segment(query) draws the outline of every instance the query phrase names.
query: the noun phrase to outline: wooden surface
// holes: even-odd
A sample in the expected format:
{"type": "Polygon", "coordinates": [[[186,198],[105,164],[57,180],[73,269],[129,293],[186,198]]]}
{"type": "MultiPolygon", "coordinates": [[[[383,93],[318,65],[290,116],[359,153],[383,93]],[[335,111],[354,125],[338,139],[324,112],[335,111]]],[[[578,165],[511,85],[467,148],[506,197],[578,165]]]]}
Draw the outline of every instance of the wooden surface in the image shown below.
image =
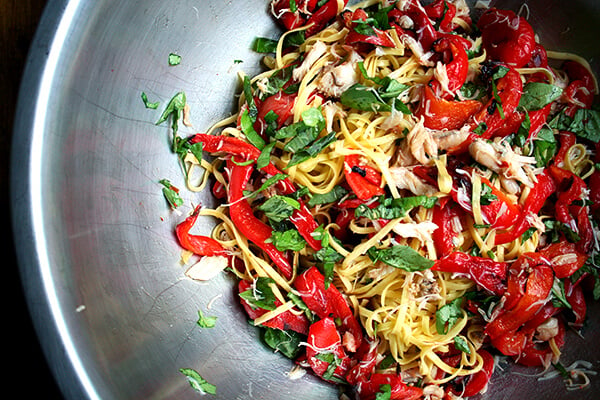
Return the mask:
{"type": "Polygon", "coordinates": [[[8,373],[2,375],[3,391],[6,397],[33,399],[58,399],[62,398],[48,368],[35,335],[22,292],[20,279],[16,262],[11,231],[10,204],[8,195],[9,189],[9,166],[12,129],[19,85],[28,50],[46,1],[42,0],[0,0],[0,92],[1,96],[0,107],[0,157],[1,163],[0,186],[3,191],[0,207],[3,213],[5,230],[2,252],[5,258],[4,267],[2,298],[2,332],[3,356],[1,361],[8,373]]]}

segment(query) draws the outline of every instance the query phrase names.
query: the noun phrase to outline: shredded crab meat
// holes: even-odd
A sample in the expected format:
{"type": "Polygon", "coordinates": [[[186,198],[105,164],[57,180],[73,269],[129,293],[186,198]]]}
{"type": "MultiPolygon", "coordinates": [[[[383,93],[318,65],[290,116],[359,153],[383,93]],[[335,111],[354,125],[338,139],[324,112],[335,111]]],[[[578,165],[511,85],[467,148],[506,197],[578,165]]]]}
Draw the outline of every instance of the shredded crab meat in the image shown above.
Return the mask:
{"type": "Polygon", "coordinates": [[[428,184],[423,181],[408,167],[393,167],[389,169],[390,175],[393,180],[392,184],[394,184],[397,188],[409,190],[411,192],[416,195],[432,195],[438,192],[434,186],[428,184]]]}
{"type": "Polygon", "coordinates": [[[358,83],[359,75],[357,66],[359,61],[363,61],[363,59],[357,52],[352,51],[348,56],[346,61],[336,66],[330,66],[326,67],[317,82],[317,87],[320,92],[330,97],[338,98],[349,88],[356,83],[358,83]]]}

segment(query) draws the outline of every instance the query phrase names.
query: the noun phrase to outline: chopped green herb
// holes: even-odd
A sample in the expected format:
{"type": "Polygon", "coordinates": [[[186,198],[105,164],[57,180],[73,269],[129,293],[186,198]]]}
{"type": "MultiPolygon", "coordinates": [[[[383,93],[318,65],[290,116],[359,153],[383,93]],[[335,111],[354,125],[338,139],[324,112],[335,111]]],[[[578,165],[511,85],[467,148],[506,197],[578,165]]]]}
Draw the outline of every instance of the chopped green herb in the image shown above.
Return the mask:
{"type": "Polygon", "coordinates": [[[297,230],[292,229],[281,232],[279,231],[273,231],[271,238],[271,241],[279,251],[287,251],[285,250],[299,251],[305,248],[306,242],[297,230]]]}
{"type": "Polygon", "coordinates": [[[523,88],[523,92],[518,106],[523,108],[527,111],[539,110],[557,99],[561,96],[563,91],[560,87],[542,82],[528,82],[523,88]]]}
{"type": "Polygon", "coordinates": [[[181,368],[179,371],[186,376],[191,386],[197,391],[204,394],[205,393],[215,395],[216,393],[216,386],[208,382],[196,371],[190,368],[181,368]]]}
{"type": "Polygon", "coordinates": [[[263,277],[258,277],[253,283],[251,288],[239,294],[239,296],[247,302],[252,308],[261,308],[267,310],[274,310],[276,307],[275,302],[277,301],[270,285],[274,283],[273,278],[263,277]]]}
{"type": "Polygon", "coordinates": [[[441,307],[436,313],[436,329],[439,334],[447,334],[450,329],[452,328],[459,318],[463,316],[463,312],[461,307],[463,299],[461,298],[457,298],[451,302],[441,307]]]}
{"type": "Polygon", "coordinates": [[[314,207],[315,205],[332,203],[340,199],[349,192],[344,188],[342,186],[336,185],[331,191],[323,194],[313,194],[311,198],[306,204],[310,207],[314,207]]]}
{"type": "Polygon", "coordinates": [[[205,316],[203,312],[200,310],[198,310],[198,316],[197,325],[201,327],[202,328],[213,328],[216,324],[217,317],[215,316],[205,316]]]}
{"type": "Polygon", "coordinates": [[[399,198],[381,198],[379,204],[372,208],[363,204],[359,205],[355,210],[355,217],[364,217],[372,220],[381,219],[396,219],[404,216],[414,208],[421,206],[428,209],[433,208],[437,201],[437,197],[433,197],[421,195],[422,196],[414,196],[399,198]]]}
{"type": "Polygon", "coordinates": [[[271,197],[258,207],[258,209],[264,212],[268,219],[276,222],[280,222],[287,219],[292,215],[294,211],[300,209],[300,203],[296,200],[286,196],[280,195],[276,195],[271,197]]]}
{"type": "Polygon", "coordinates": [[[266,344],[276,352],[278,352],[291,359],[295,359],[302,349],[301,344],[304,340],[304,336],[292,330],[284,330],[265,327],[263,338],[266,344]]]}
{"type": "Polygon", "coordinates": [[[381,384],[379,387],[379,391],[377,392],[374,400],[390,400],[391,398],[391,385],[389,384],[381,384]]]}
{"type": "Polygon", "coordinates": [[[174,53],[170,53],[168,57],[168,64],[171,66],[175,66],[180,64],[182,59],[181,56],[174,53]]]}
{"type": "Polygon", "coordinates": [[[372,247],[366,252],[373,262],[380,261],[393,267],[403,269],[410,272],[426,270],[432,267],[435,262],[423,256],[417,251],[408,246],[402,245],[395,245],[393,246],[379,249],[375,247],[372,247]]]}
{"type": "Polygon", "coordinates": [[[163,186],[162,191],[165,198],[169,204],[172,209],[175,209],[180,206],[184,203],[182,199],[179,194],[179,189],[172,185],[170,181],[166,179],[163,179],[159,181],[163,186]]]}
{"type": "Polygon", "coordinates": [[[149,101],[146,93],[142,91],[141,96],[142,100],[146,108],[151,109],[157,109],[160,103],[161,102],[151,102],[149,101]]]}
{"type": "Polygon", "coordinates": [[[461,336],[455,336],[454,339],[455,348],[467,354],[471,354],[471,351],[465,338],[461,336]]]}

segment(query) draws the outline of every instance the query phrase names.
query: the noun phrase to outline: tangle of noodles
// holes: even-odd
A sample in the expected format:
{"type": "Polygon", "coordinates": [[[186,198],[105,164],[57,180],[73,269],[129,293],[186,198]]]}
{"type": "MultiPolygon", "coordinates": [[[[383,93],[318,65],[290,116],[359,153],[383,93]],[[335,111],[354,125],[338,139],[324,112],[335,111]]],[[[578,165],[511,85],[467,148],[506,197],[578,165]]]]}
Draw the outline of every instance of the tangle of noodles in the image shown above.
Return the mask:
{"type": "MultiPolygon", "coordinates": [[[[386,5],[400,11],[404,2],[367,2],[358,4],[298,45],[288,45],[287,38],[302,33],[307,27],[289,30],[279,39],[274,54],[265,56],[266,71],[249,79],[239,100],[239,113],[216,124],[207,134],[252,142],[251,130],[273,146],[268,160],[302,193],[294,199],[303,198],[318,229],[311,234],[338,257],[326,264],[321,253],[307,244],[298,250],[282,250],[293,267],[291,276],[286,276],[259,244],[249,240],[230,214],[231,203],[226,198],[217,209],[200,208],[199,214],[213,217],[220,221],[211,235],[235,260],[232,270],[240,280],[253,284],[260,278],[270,278],[269,284],[278,305],[253,319],[256,325],[265,326],[286,314],[304,315],[303,309],[289,295],[298,295],[295,278],[316,264],[346,300],[369,342],[377,343],[378,362],[385,358],[394,361],[383,367],[373,367],[369,373],[397,373],[413,387],[443,386],[479,372],[486,366],[482,352],[490,348],[485,329],[492,316],[479,301],[482,293],[501,305],[501,293],[486,292],[477,279],[467,273],[433,268],[402,268],[375,254],[390,248],[411,249],[418,258],[436,263],[444,257],[432,233],[442,227],[435,224],[435,207],[454,207],[450,223],[452,249],[479,259],[491,259],[508,267],[525,254],[535,253],[550,243],[547,221],[557,219],[552,208],[543,207],[528,217],[528,229],[510,240],[498,243],[498,237],[510,231],[510,226],[495,223],[514,209],[522,210],[560,148],[557,128],[551,123],[570,103],[563,97],[552,97],[550,114],[540,128],[553,152],[547,158],[535,138],[519,141],[519,124],[506,136],[474,140],[467,152],[455,154],[444,140],[456,140],[475,126],[450,130],[427,128],[427,113],[418,113],[419,105],[424,102],[424,88],[437,81],[438,96],[451,79],[443,57],[393,28],[384,31],[391,45],[382,46],[367,42],[346,43],[357,21],[347,17],[360,8],[373,13],[386,5]],[[242,121],[254,100],[260,110],[269,97],[285,93],[294,96],[290,110],[272,109],[286,118],[271,132],[254,117],[252,130],[242,121]],[[322,130],[293,151],[287,147],[293,135],[276,136],[284,127],[301,126],[316,109],[322,117],[322,130]],[[402,89],[394,94],[395,105],[380,90],[372,107],[358,107],[343,96],[351,88],[359,87],[370,96],[390,82],[402,89]],[[369,217],[368,211],[404,198],[418,200],[413,207],[392,216],[369,217]],[[358,199],[349,175],[355,173],[365,181],[371,174],[377,177],[367,183],[380,189],[368,199],[358,199]],[[293,162],[300,152],[333,132],[333,139],[299,163],[293,162]],[[439,328],[440,310],[445,310],[466,298],[444,330],[439,328]],[[327,200],[311,203],[310,198],[332,195],[327,200]],[[490,204],[502,203],[491,215],[490,204]],[[434,199],[435,205],[425,203],[424,198],[434,199]],[[349,159],[359,160],[350,166],[349,159]]],[[[446,101],[479,101],[482,105],[496,94],[488,85],[491,65],[479,35],[473,34],[469,18],[455,15],[454,31],[470,44],[465,86],[476,87],[475,91],[457,90],[446,101]]],[[[204,191],[210,182],[229,189],[231,159],[242,165],[246,161],[222,150],[208,151],[214,157],[199,160],[190,153],[185,159],[189,188],[194,191],[204,191]]],[[[241,200],[249,203],[256,217],[276,231],[296,230],[289,221],[274,223],[261,206],[269,199],[293,194],[280,192],[276,184],[253,193],[273,175],[255,170],[241,200]]],[[[595,173],[595,149],[588,139],[579,139],[563,152],[562,168],[585,180],[595,173]]],[[[529,64],[515,69],[524,83],[534,80],[566,91],[571,79],[558,67],[529,64]]],[[[589,70],[589,65],[574,55],[547,51],[548,59],[577,61],[589,70]]],[[[558,341],[551,337],[552,354],[558,353],[558,341]]],[[[461,1],[448,2],[463,11],[461,1]]],[[[408,31],[412,21],[405,21],[408,31]]],[[[571,231],[583,228],[573,225],[571,231]]]]}

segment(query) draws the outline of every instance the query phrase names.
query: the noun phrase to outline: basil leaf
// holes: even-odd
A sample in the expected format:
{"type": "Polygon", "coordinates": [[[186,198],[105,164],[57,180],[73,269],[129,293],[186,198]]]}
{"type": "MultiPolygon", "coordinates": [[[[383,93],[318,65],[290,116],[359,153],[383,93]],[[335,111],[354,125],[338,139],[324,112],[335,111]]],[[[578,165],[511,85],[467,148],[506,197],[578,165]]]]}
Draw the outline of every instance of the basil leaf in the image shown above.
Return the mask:
{"type": "Polygon", "coordinates": [[[172,185],[170,181],[166,179],[163,179],[159,181],[163,186],[162,191],[165,198],[169,204],[172,209],[175,209],[180,206],[184,203],[183,199],[179,196],[179,191],[176,187],[172,185]]]}
{"type": "Polygon", "coordinates": [[[380,201],[380,204],[372,208],[362,204],[355,209],[355,217],[364,217],[372,220],[381,219],[396,219],[404,216],[415,207],[421,206],[430,209],[437,203],[437,197],[432,197],[421,195],[394,199],[390,198],[386,198],[380,201]]]}
{"type": "Polygon", "coordinates": [[[332,132],[327,135],[317,140],[305,149],[298,151],[294,154],[289,162],[285,168],[289,168],[317,155],[324,149],[336,140],[336,136],[335,132],[332,132]]]}
{"type": "Polygon", "coordinates": [[[198,310],[198,316],[197,325],[201,327],[202,328],[213,328],[216,324],[217,317],[215,316],[205,316],[201,310],[198,310]]]}
{"type": "Polygon", "coordinates": [[[597,144],[600,140],[600,112],[596,110],[586,109],[578,109],[575,113],[573,120],[568,129],[569,131],[574,133],[578,136],[589,140],[597,144]]]}
{"type": "Polygon", "coordinates": [[[256,147],[261,150],[264,148],[265,144],[264,140],[255,130],[253,126],[254,120],[250,115],[248,110],[244,110],[241,117],[240,122],[242,131],[245,135],[248,141],[249,142],[256,147]]]}
{"type": "Polygon", "coordinates": [[[557,86],[540,82],[528,82],[523,88],[523,92],[518,106],[523,108],[527,111],[539,110],[559,98],[562,95],[563,89],[557,86]]]}
{"type": "Polygon", "coordinates": [[[272,151],[276,144],[276,142],[270,142],[270,143],[266,145],[262,148],[261,153],[257,159],[257,169],[261,169],[267,166],[270,162],[270,156],[272,151]]]}
{"type": "Polygon", "coordinates": [[[332,247],[328,244],[320,249],[314,254],[314,258],[320,262],[322,266],[324,278],[325,286],[326,290],[333,279],[333,270],[336,262],[340,262],[344,257],[340,254],[332,247]]]}
{"type": "Polygon", "coordinates": [[[253,42],[251,47],[253,51],[260,53],[272,53],[276,52],[278,42],[279,41],[263,37],[256,37],[253,42]]]}
{"type": "Polygon", "coordinates": [[[432,267],[435,261],[428,259],[415,250],[408,246],[402,245],[395,245],[390,247],[379,249],[372,247],[366,252],[373,262],[380,261],[393,267],[403,269],[410,272],[426,270],[432,267]]]}
{"type": "Polygon", "coordinates": [[[144,104],[146,108],[151,109],[157,109],[160,103],[161,102],[151,102],[149,101],[146,93],[145,92],[141,92],[141,97],[144,104]]]}
{"type": "Polygon", "coordinates": [[[289,197],[284,196],[280,195],[276,195],[271,197],[257,208],[264,212],[268,219],[276,222],[280,222],[289,218],[293,214],[294,210],[298,210],[300,207],[300,203],[296,200],[289,197]]]}
{"type": "Polygon", "coordinates": [[[181,56],[174,53],[170,53],[168,57],[168,64],[171,66],[175,66],[180,64],[182,59],[181,56]]]}
{"type": "Polygon", "coordinates": [[[466,339],[461,336],[455,336],[454,339],[455,348],[467,354],[471,354],[471,351],[466,340],[466,339]]]}
{"type": "Polygon", "coordinates": [[[201,142],[197,142],[188,146],[189,151],[193,154],[198,161],[199,162],[201,162],[203,154],[203,143],[201,142]]]}
{"type": "Polygon", "coordinates": [[[259,277],[253,282],[253,287],[239,294],[239,296],[243,299],[253,308],[259,308],[267,310],[273,310],[276,308],[275,301],[276,303],[276,298],[270,286],[275,281],[271,278],[265,277],[259,277]]]}
{"type": "Polygon", "coordinates": [[[451,302],[441,307],[436,313],[436,329],[439,334],[446,334],[454,325],[463,314],[461,306],[463,298],[457,298],[451,302]]]}
{"type": "Polygon", "coordinates": [[[559,279],[555,278],[551,289],[552,297],[552,301],[555,307],[560,308],[564,307],[569,309],[573,309],[571,305],[568,301],[566,297],[565,291],[564,282],[559,279]]]}
{"type": "Polygon", "coordinates": [[[179,119],[184,108],[186,103],[186,96],[184,92],[179,92],[172,97],[159,119],[155,124],[159,125],[167,120],[172,115],[174,123],[179,119]]]}
{"type": "Polygon", "coordinates": [[[390,400],[391,398],[391,385],[389,384],[381,384],[379,387],[379,391],[377,392],[374,400],[390,400]]]}
{"type": "Polygon", "coordinates": [[[549,164],[556,152],[558,146],[553,130],[545,127],[543,127],[538,133],[536,137],[533,141],[533,154],[536,160],[536,167],[544,167],[549,164]]]}
{"type": "Polygon", "coordinates": [[[302,299],[300,296],[292,292],[288,292],[287,296],[294,304],[297,307],[305,313],[310,322],[314,322],[315,320],[315,316],[314,314],[302,299]]]}
{"type": "Polygon", "coordinates": [[[292,229],[281,232],[277,231],[273,231],[271,238],[271,241],[279,251],[287,251],[285,250],[299,251],[305,248],[306,242],[297,230],[292,229]]]}
{"type": "Polygon", "coordinates": [[[291,359],[295,359],[299,354],[301,350],[301,346],[300,345],[304,340],[303,336],[299,333],[289,330],[282,330],[273,328],[265,327],[263,338],[266,344],[276,352],[278,352],[291,359]]]}
{"type": "Polygon", "coordinates": [[[363,111],[372,111],[376,112],[383,111],[391,111],[391,106],[384,102],[377,92],[374,88],[365,86],[357,83],[352,86],[342,93],[340,100],[342,104],[348,107],[363,111]]]}
{"type": "Polygon", "coordinates": [[[349,192],[344,188],[342,186],[336,185],[331,191],[323,194],[313,194],[311,198],[307,203],[308,207],[313,207],[319,204],[327,204],[332,203],[340,199],[349,192]]]}
{"type": "Polygon", "coordinates": [[[182,368],[178,370],[187,377],[188,381],[193,389],[201,393],[206,393],[216,395],[216,386],[208,382],[196,371],[190,368],[182,368]]]}

